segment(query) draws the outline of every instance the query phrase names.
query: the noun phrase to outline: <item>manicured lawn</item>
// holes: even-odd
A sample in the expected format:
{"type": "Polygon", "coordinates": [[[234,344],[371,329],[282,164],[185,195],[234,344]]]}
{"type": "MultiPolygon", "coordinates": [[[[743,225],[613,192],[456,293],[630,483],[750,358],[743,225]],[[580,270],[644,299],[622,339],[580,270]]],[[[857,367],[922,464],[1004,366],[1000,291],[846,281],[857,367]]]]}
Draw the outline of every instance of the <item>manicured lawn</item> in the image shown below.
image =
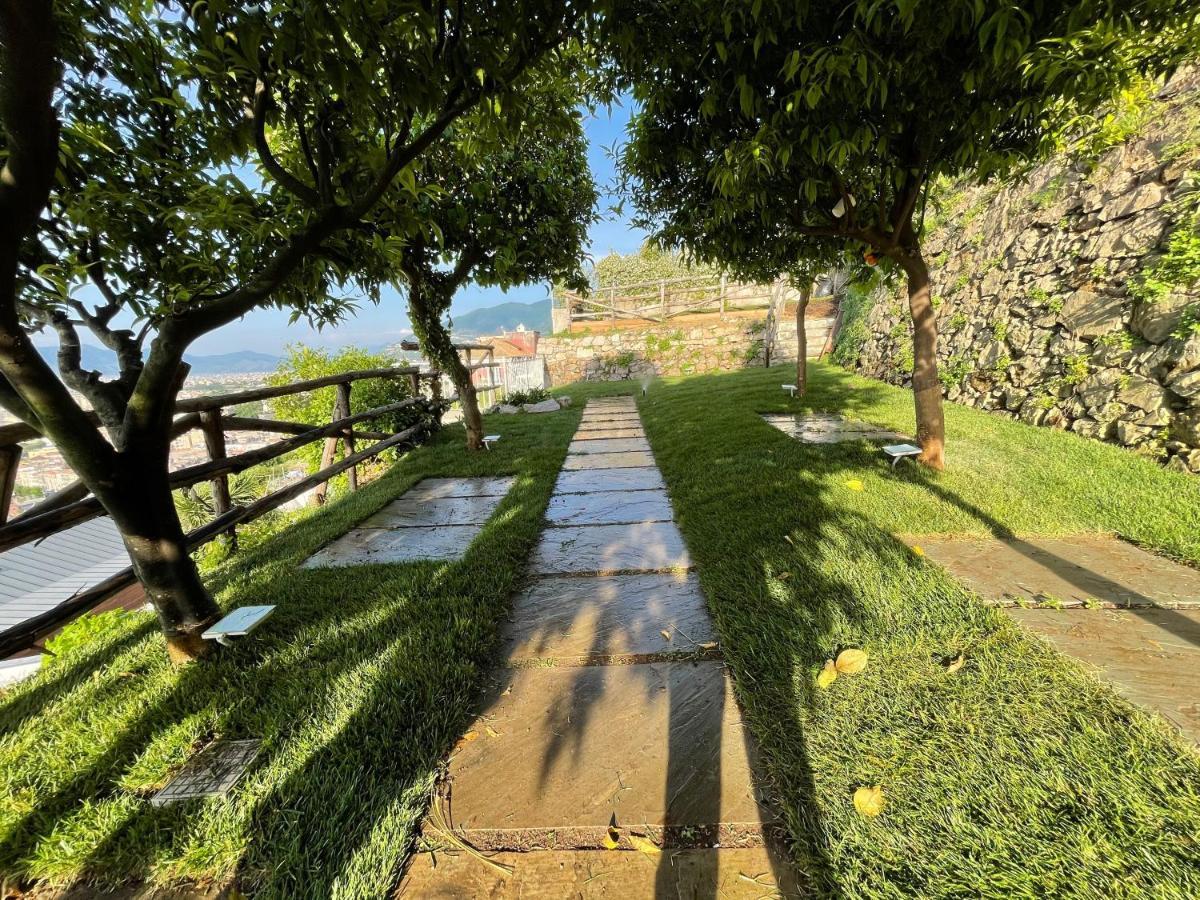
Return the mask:
{"type": "Polygon", "coordinates": [[[240,878],[245,892],[255,897],[380,897],[393,887],[441,760],[465,729],[481,672],[491,664],[497,628],[541,525],[542,514],[580,413],[574,408],[550,415],[513,417],[494,423],[505,438],[493,451],[466,456],[459,427],[447,428],[435,443],[411,453],[386,478],[308,518],[285,534],[219,570],[210,579],[224,605],[279,603],[275,616],[247,642],[182,672],[171,670],[149,614],[0,698],[0,875],[63,881],[83,876],[100,881],[240,878]],[[426,476],[500,474],[517,473],[517,483],[461,564],[426,563],[311,571],[297,568],[306,555],[426,476]],[[264,739],[264,756],[230,798],[153,809],[145,800],[199,743],[213,736],[264,739]]]}
{"type": "Polygon", "coordinates": [[[948,471],[936,476],[907,463],[893,473],[875,448],[867,444],[803,445],[764,423],[758,412],[835,409],[911,434],[911,394],[819,365],[809,397],[790,402],[779,386],[786,368],[657,383],[641,405],[646,429],[708,598],[751,730],[761,747],[766,775],[780,796],[797,861],[828,897],[1200,897],[1200,763],[1167,726],[1126,704],[1071,663],[1036,642],[893,537],[893,533],[1042,534],[1108,531],[1194,564],[1200,563],[1200,479],[1174,474],[1119,449],[948,405],[948,471]],[[814,679],[823,660],[843,646],[863,647],[871,654],[867,671],[819,690],[814,679]],[[888,807],[877,820],[858,817],[850,799],[857,786],[882,784],[888,807]],[[947,675],[941,661],[962,652],[967,660],[960,672],[947,675]]]}
{"type": "MultiPolygon", "coordinates": [[[[904,432],[912,427],[909,394],[818,366],[809,398],[790,402],[779,388],[786,368],[656,382],[641,404],[645,425],[710,604],[765,775],[781,800],[796,859],[823,897],[1200,897],[1200,762],[1174,734],[1023,633],[893,538],[895,532],[1056,534],[1105,529],[1192,563],[1200,563],[1200,480],[1169,473],[1118,449],[948,406],[949,471],[935,477],[910,465],[895,472],[867,445],[806,446],[765,424],[757,413],[807,408],[840,410],[904,432]],[[871,653],[866,672],[818,690],[813,679],[826,655],[851,644],[871,653]],[[849,799],[856,786],[882,784],[888,807],[873,821],[858,817],[849,799]],[[967,664],[949,676],[940,661],[962,651],[967,664]]],[[[505,435],[495,451],[465,456],[457,427],[403,460],[390,475],[214,573],[223,604],[279,603],[278,613],[251,642],[181,673],[171,669],[146,617],[0,698],[0,872],[58,880],[238,878],[252,897],[379,897],[393,887],[441,761],[466,727],[482,674],[494,661],[497,630],[538,532],[552,484],[578,420],[578,406],[550,416],[499,417],[488,424],[505,435]],[[518,483],[464,562],[300,571],[303,557],[425,476],[517,473],[518,483]],[[214,735],[265,738],[265,757],[231,798],[155,810],[144,801],[202,740],[214,735]]],[[[574,398],[633,390],[626,383],[571,387],[574,398]]]]}

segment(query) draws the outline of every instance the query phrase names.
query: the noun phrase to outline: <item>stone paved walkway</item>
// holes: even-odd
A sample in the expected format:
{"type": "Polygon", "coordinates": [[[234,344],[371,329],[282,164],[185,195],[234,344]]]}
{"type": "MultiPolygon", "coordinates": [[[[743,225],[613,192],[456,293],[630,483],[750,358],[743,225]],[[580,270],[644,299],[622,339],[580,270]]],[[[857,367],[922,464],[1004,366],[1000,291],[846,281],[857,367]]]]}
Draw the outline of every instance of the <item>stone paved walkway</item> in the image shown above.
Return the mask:
{"type": "Polygon", "coordinates": [[[506,638],[507,666],[497,673],[484,709],[452,755],[441,808],[459,836],[507,868],[501,871],[464,852],[417,853],[401,888],[405,897],[759,898],[797,895],[794,877],[770,847],[774,819],[754,787],[754,755],[724,668],[706,606],[631,397],[589,401],[546,514],[549,523],[531,560],[532,581],[516,600],[506,638]],[[604,849],[612,833],[619,837],[619,850],[604,849]]]}
{"type": "Polygon", "coordinates": [[[1128,699],[1157,711],[1193,742],[1200,744],[1200,572],[1117,539],[1099,535],[1081,535],[1068,538],[1016,538],[977,540],[908,536],[903,538],[952,573],[988,602],[1005,608],[1010,616],[1063,652],[1078,659],[1128,699]]]}

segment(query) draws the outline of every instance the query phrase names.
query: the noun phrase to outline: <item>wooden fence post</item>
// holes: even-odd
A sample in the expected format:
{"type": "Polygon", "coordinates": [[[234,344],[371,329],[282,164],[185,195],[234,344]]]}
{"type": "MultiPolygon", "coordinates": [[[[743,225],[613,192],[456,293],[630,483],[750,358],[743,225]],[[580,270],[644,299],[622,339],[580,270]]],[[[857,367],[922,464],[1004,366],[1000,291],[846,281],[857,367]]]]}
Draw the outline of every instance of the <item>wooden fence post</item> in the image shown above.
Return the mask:
{"type": "Polygon", "coordinates": [[[666,285],[665,279],[659,281],[660,318],[666,318],[667,314],[666,285]]]}
{"type": "Polygon", "coordinates": [[[7,521],[16,483],[16,478],[22,454],[22,448],[18,443],[0,447],[0,525],[7,521]]]}
{"type": "MultiPolygon", "coordinates": [[[[349,416],[348,401],[348,393],[337,390],[333,404],[331,422],[349,416]]],[[[339,438],[336,434],[326,438],[319,468],[324,469],[332,465],[335,457],[339,438]]],[[[329,481],[321,482],[315,489],[312,500],[310,505],[319,506],[325,503],[328,491],[329,481]]]]}
{"type": "MultiPolygon", "coordinates": [[[[210,461],[224,460],[227,455],[220,409],[205,410],[200,413],[200,426],[210,461]]],[[[228,475],[222,474],[210,480],[214,517],[220,517],[232,508],[228,475]]],[[[237,547],[236,527],[231,527],[227,533],[230,543],[230,549],[236,551],[237,547]]]]}
{"type": "Polygon", "coordinates": [[[726,279],[726,275],[722,274],[720,281],[720,291],[719,295],[720,305],[720,313],[723,319],[726,313],[726,303],[727,305],[726,290],[727,286],[726,279]]]}
{"type": "MultiPolygon", "coordinates": [[[[337,384],[338,400],[342,411],[342,416],[349,416],[351,409],[351,382],[337,384]]],[[[347,428],[342,441],[343,445],[343,459],[355,454],[355,441],[352,428],[347,428]]],[[[357,465],[353,465],[347,469],[347,474],[350,491],[358,490],[357,465]]]]}

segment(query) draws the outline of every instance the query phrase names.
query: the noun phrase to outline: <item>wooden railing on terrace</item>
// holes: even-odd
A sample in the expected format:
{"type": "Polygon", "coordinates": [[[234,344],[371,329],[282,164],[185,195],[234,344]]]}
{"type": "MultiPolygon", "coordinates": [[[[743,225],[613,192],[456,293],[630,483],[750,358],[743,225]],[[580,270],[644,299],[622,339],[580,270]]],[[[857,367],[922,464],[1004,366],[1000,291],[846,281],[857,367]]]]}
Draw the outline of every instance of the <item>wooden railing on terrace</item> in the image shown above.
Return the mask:
{"type": "MultiPolygon", "coordinates": [[[[410,366],[350,372],[288,384],[219,395],[181,399],[176,404],[171,439],[195,429],[201,429],[210,461],[174,470],[170,475],[171,489],[183,489],[205,481],[211,482],[214,519],[185,535],[191,550],[225,533],[233,535],[237,525],[248,523],[313,489],[315,501],[322,503],[331,478],[348,471],[350,490],[357,490],[357,466],[391,448],[416,443],[429,428],[438,428],[443,413],[458,397],[442,398],[441,373],[410,366]],[[276,459],[318,440],[326,442],[318,471],[245,505],[233,505],[230,499],[229,476],[276,459]],[[240,404],[301,393],[332,386],[336,388],[330,423],[318,426],[281,420],[224,415],[222,409],[240,404]],[[352,384],[363,380],[408,378],[412,395],[408,399],[350,415],[352,384]],[[225,455],[225,434],[233,430],[287,434],[293,436],[232,456],[225,455]],[[395,433],[358,429],[357,425],[415,406],[427,415],[424,421],[395,433]],[[376,442],[358,451],[359,440],[376,442]],[[339,442],[343,458],[335,461],[339,442]]],[[[81,482],[74,483],[6,522],[22,454],[22,443],[41,438],[36,430],[20,422],[0,428],[0,552],[46,537],[77,524],[104,515],[103,507],[81,482]]],[[[54,607],[0,633],[0,660],[29,646],[67,622],[137,581],[131,566],[54,607]]],[[[473,370],[495,365],[490,362],[469,365],[473,370]]],[[[486,345],[470,345],[471,349],[492,349],[486,345]]]]}
{"type": "Polygon", "coordinates": [[[588,297],[572,291],[563,291],[561,297],[567,308],[570,324],[608,320],[627,319],[662,322],[680,315],[769,308],[786,290],[786,283],[754,284],[731,281],[724,276],[698,275],[595,288],[588,297]]]}

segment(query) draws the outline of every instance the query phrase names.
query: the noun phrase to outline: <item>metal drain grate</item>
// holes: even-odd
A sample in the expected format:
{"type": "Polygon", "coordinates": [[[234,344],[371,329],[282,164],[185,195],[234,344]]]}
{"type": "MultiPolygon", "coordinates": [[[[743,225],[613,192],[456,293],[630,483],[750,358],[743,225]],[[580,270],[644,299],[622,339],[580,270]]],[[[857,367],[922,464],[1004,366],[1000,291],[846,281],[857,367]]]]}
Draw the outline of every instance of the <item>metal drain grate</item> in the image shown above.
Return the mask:
{"type": "Polygon", "coordinates": [[[255,759],[261,746],[261,741],[256,738],[225,742],[216,742],[208,746],[187,763],[150,801],[153,806],[163,806],[177,801],[225,794],[236,784],[255,759]]]}

